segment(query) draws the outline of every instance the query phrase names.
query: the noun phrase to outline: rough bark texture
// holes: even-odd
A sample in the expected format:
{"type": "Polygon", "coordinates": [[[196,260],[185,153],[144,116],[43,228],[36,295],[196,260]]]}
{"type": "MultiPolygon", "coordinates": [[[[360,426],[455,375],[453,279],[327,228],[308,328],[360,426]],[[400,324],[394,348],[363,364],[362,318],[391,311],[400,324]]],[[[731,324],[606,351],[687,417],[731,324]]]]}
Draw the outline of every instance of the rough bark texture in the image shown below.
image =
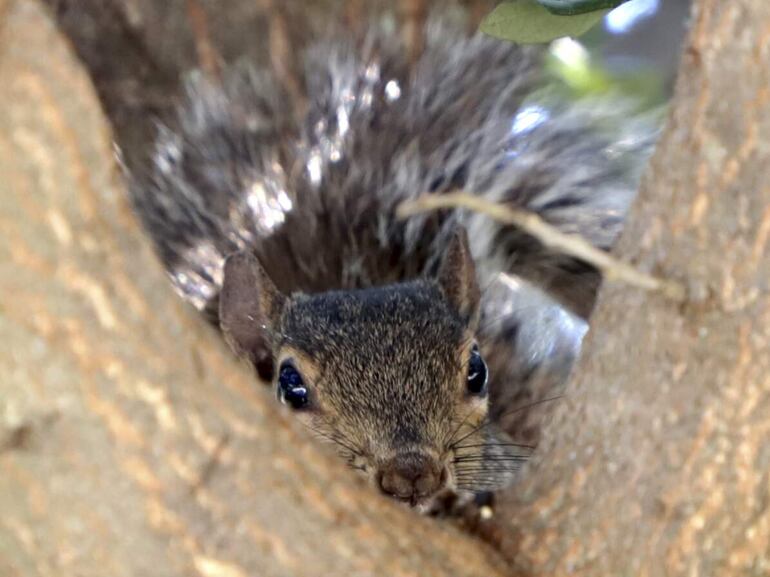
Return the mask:
{"type": "Polygon", "coordinates": [[[765,0],[701,0],[697,5],[668,126],[648,174],[640,198],[617,252],[643,269],[686,282],[692,301],[681,308],[659,297],[623,287],[605,287],[580,368],[539,452],[544,458],[523,488],[509,497],[499,518],[511,520],[504,547],[520,571],[536,575],[770,575],[770,228],[770,4],[765,0]]]}
{"type": "Polygon", "coordinates": [[[0,224],[3,240],[0,250],[0,375],[0,576],[188,576],[219,577],[327,575],[501,575],[501,565],[495,553],[445,523],[419,517],[363,487],[336,457],[323,453],[294,419],[286,418],[266,391],[255,387],[253,378],[234,362],[216,335],[173,294],[130,212],[111,155],[111,137],[89,81],[44,11],[33,1],[3,2],[0,35],[0,224]]]}
{"type": "Polygon", "coordinates": [[[541,460],[522,484],[509,492],[497,512],[497,543],[512,569],[505,569],[496,552],[443,523],[421,518],[373,494],[307,436],[224,350],[219,339],[171,293],[130,212],[110,157],[110,136],[90,83],[44,12],[31,0],[0,1],[0,320],[0,576],[111,575],[232,577],[286,575],[606,575],[767,575],[770,571],[770,253],[770,8],[766,0],[699,0],[668,128],[618,252],[644,269],[686,282],[693,298],[683,307],[627,287],[607,287],[601,298],[583,362],[539,452],[541,460]]]}

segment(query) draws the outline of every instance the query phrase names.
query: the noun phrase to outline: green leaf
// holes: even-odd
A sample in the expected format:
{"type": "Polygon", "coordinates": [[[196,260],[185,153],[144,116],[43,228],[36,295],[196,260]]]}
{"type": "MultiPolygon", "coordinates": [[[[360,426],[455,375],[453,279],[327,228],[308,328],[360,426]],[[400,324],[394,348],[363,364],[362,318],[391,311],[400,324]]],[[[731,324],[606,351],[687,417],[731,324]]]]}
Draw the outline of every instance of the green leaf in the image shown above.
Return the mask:
{"type": "Polygon", "coordinates": [[[537,2],[554,14],[561,15],[578,15],[600,10],[610,10],[630,0],[537,0],[537,2]]]}
{"type": "Polygon", "coordinates": [[[481,23],[480,30],[491,36],[522,44],[544,43],[563,36],[580,36],[586,32],[602,19],[608,10],[602,10],[571,16],[555,15],[535,0],[508,0],[495,8],[481,23]]]}

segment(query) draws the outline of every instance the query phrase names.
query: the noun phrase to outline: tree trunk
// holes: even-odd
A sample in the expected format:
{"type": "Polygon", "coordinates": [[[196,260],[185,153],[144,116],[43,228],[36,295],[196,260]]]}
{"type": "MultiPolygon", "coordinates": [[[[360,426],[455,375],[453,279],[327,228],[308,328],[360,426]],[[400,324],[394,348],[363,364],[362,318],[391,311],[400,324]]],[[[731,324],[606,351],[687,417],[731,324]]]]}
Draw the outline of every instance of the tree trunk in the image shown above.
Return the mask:
{"type": "Polygon", "coordinates": [[[131,213],[112,158],[111,137],[90,82],[43,10],[36,2],[10,0],[0,6],[0,172],[2,244],[0,248],[0,339],[0,576],[187,576],[220,577],[329,575],[495,576],[504,574],[500,557],[450,525],[423,518],[378,496],[352,476],[339,459],[306,440],[311,435],[286,414],[223,347],[221,340],[172,291],[131,213]]]}
{"type": "Polygon", "coordinates": [[[217,336],[173,294],[130,211],[111,156],[111,138],[91,84],[43,9],[31,0],[0,1],[0,253],[0,576],[109,575],[233,577],[287,575],[636,575],[766,575],[770,570],[770,430],[770,185],[763,181],[770,165],[770,8],[766,0],[700,0],[667,129],[617,253],[642,268],[687,284],[691,299],[683,306],[627,287],[607,286],[601,297],[581,366],[539,449],[540,459],[521,484],[504,495],[496,513],[498,552],[444,522],[421,518],[373,493],[324,450],[233,361],[217,336]]]}
{"type": "Polygon", "coordinates": [[[618,286],[604,287],[579,368],[538,452],[543,459],[521,487],[509,494],[499,516],[506,526],[504,550],[520,571],[531,575],[715,575],[770,575],[770,200],[770,4],[767,0],[697,1],[668,124],[616,253],[645,270],[685,283],[691,296],[683,307],[660,296],[618,286]]]}

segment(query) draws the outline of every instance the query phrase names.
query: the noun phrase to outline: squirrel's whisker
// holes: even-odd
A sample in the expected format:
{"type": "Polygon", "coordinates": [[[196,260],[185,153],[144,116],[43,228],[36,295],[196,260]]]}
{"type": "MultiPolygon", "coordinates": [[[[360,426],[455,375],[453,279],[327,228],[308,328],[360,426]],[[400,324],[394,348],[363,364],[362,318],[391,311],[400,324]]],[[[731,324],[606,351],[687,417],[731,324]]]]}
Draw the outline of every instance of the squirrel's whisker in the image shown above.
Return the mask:
{"type": "Polygon", "coordinates": [[[455,446],[455,449],[459,450],[466,449],[482,447],[513,447],[529,449],[533,450],[537,447],[534,445],[529,445],[512,442],[503,442],[492,441],[485,443],[473,444],[467,445],[455,446]]]}
{"type": "MultiPolygon", "coordinates": [[[[563,397],[565,395],[557,395],[557,396],[541,399],[532,403],[504,412],[496,417],[499,419],[505,416],[509,416],[518,412],[526,410],[547,402],[557,400],[563,397]]],[[[467,434],[456,441],[452,448],[454,448],[461,442],[475,433],[493,423],[489,415],[482,423],[467,434]]]]}

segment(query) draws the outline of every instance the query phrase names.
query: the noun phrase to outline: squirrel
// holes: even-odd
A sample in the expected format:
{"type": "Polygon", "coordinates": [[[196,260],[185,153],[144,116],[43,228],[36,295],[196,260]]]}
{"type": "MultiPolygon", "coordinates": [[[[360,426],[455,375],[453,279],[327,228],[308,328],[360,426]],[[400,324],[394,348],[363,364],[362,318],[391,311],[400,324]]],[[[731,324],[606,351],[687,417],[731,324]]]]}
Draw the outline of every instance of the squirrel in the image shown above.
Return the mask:
{"type": "Polygon", "coordinates": [[[581,235],[600,248],[609,249],[620,230],[655,132],[638,123],[620,101],[601,99],[574,102],[554,96],[542,65],[543,51],[472,34],[452,18],[431,16],[424,25],[424,45],[416,60],[409,56],[389,19],[374,19],[362,41],[340,26],[308,42],[299,56],[308,103],[300,115],[272,69],[233,65],[215,79],[192,73],[177,118],[160,127],[149,173],[133,180],[132,201],[178,292],[219,327],[226,341],[318,436],[332,442],[343,458],[382,492],[423,511],[444,494],[473,495],[509,485],[533,448],[514,439],[538,434],[518,412],[522,404],[559,389],[577,353],[600,278],[591,266],[552,252],[530,236],[467,211],[449,210],[399,220],[396,206],[423,193],[439,194],[461,189],[536,214],[562,230],[581,235]]]}

